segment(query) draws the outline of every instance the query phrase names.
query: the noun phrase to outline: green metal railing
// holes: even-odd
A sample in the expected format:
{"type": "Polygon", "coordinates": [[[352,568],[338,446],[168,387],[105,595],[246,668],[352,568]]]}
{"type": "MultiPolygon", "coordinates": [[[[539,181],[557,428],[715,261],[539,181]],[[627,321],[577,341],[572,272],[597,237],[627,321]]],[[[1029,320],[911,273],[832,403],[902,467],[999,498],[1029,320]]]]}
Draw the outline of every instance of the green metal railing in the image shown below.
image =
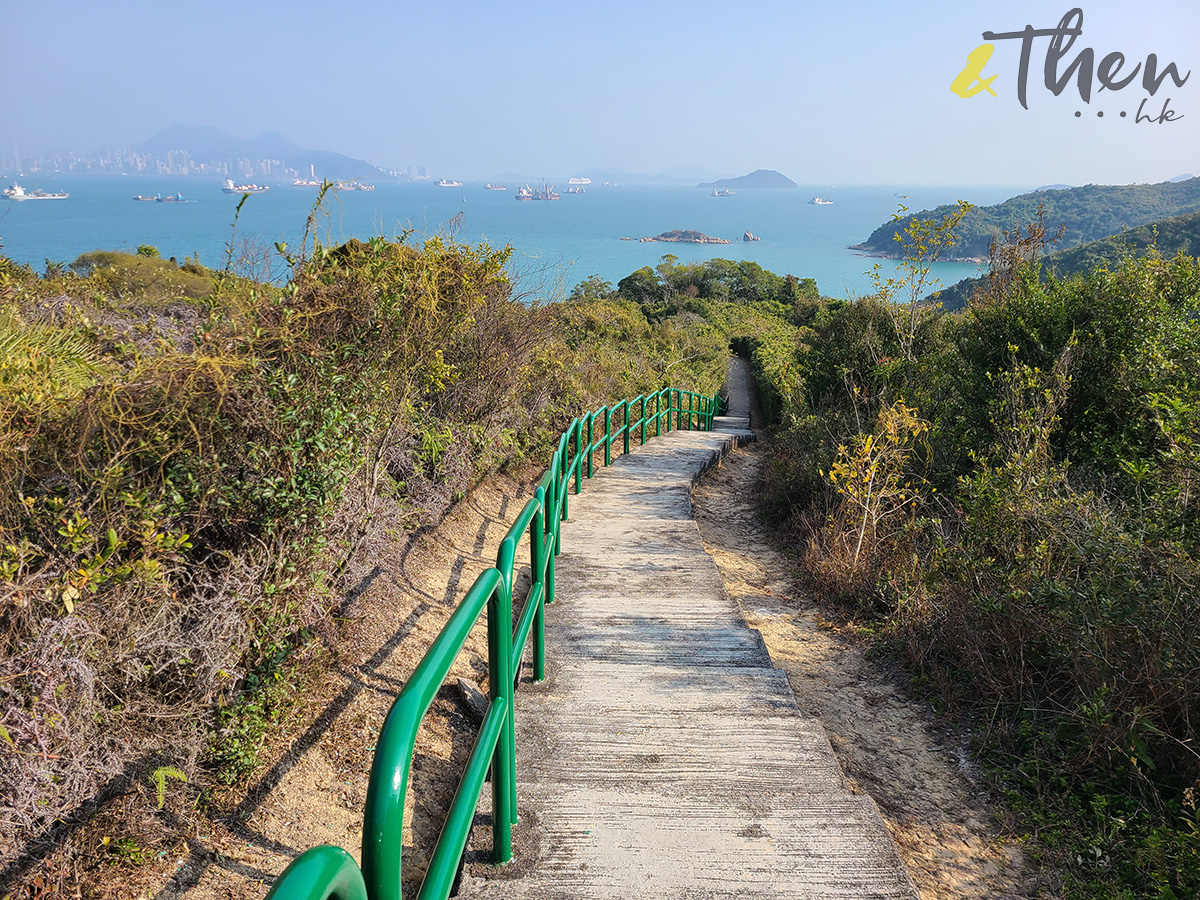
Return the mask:
{"type": "Polygon", "coordinates": [[[575,420],[561,436],[546,474],[500,543],[496,565],[479,575],[432,643],[390,709],[377,742],[365,804],[361,871],[347,851],[329,844],[312,848],[294,860],[274,884],[267,900],[401,900],[401,859],[405,796],[419,725],[485,607],[488,639],[489,704],[419,892],[419,900],[447,900],[466,844],[484,778],[491,769],[493,862],[503,864],[512,859],[511,828],[517,821],[514,714],[514,687],[527,644],[532,635],[533,678],[539,682],[545,678],[544,608],[555,599],[554,560],[561,550],[561,523],[568,519],[569,493],[581,493],[583,479],[593,477],[595,457],[603,450],[603,465],[612,464],[614,442],[619,442],[619,454],[628,454],[635,436],[639,443],[673,429],[711,430],[713,417],[724,411],[723,399],[670,388],[601,408],[575,420]],[[512,625],[514,568],[518,545],[528,533],[532,583],[515,629],[512,625]]]}

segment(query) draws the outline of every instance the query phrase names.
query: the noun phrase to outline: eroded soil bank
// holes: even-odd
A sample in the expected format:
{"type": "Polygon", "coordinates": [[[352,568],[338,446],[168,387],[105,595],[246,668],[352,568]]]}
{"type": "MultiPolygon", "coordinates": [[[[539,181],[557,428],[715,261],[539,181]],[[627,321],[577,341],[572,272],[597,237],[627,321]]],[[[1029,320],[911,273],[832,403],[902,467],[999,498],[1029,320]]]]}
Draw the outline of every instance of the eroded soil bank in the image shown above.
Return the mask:
{"type": "Polygon", "coordinates": [[[1019,846],[1005,842],[995,824],[986,796],[958,739],[933,727],[931,709],[909,696],[900,674],[869,654],[863,642],[824,619],[818,603],[796,584],[797,567],[759,517],[756,499],[760,495],[764,448],[756,443],[730,455],[721,466],[708,472],[693,493],[694,514],[707,548],[717,564],[730,594],[740,602],[749,624],[761,632],[775,664],[786,672],[801,709],[822,721],[852,789],[869,793],[879,806],[923,900],[1005,900],[1034,895],[1019,846]]]}

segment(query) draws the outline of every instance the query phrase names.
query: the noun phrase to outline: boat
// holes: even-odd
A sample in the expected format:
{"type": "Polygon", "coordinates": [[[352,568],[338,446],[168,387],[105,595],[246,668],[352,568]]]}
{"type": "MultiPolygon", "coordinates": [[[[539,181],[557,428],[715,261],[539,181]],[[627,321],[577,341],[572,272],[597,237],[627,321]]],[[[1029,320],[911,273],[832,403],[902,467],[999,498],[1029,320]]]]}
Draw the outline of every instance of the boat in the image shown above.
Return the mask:
{"type": "Polygon", "coordinates": [[[356,180],[347,182],[343,181],[337,182],[334,186],[335,190],[340,191],[371,191],[375,190],[374,185],[363,183],[356,180]]]}
{"type": "Polygon", "coordinates": [[[180,193],[175,194],[177,195],[167,197],[157,196],[154,198],[157,202],[164,203],[180,203],[191,202],[184,199],[180,193]]]}
{"type": "Polygon", "coordinates": [[[569,185],[585,186],[586,185],[591,184],[591,179],[586,177],[571,177],[568,182],[569,185]]]}
{"type": "Polygon", "coordinates": [[[586,188],[582,186],[576,187],[569,187],[566,192],[568,194],[582,194],[586,193],[586,188]]]}
{"type": "Polygon", "coordinates": [[[514,196],[514,199],[521,201],[532,201],[535,197],[534,193],[527,183],[524,183],[518,190],[514,196]]]}
{"type": "Polygon", "coordinates": [[[807,202],[811,205],[832,205],[834,201],[824,198],[815,196],[807,202]]]}
{"type": "Polygon", "coordinates": [[[238,185],[233,183],[232,179],[226,178],[222,190],[224,193],[235,194],[253,194],[264,193],[269,190],[269,186],[260,186],[254,183],[238,185]]]}
{"type": "Polygon", "coordinates": [[[47,192],[37,189],[27,191],[20,185],[14,181],[10,187],[3,190],[3,196],[15,201],[36,200],[67,199],[69,195],[68,193],[59,193],[47,192]]]}
{"type": "Polygon", "coordinates": [[[731,196],[733,193],[727,185],[720,189],[719,189],[714,185],[711,196],[718,197],[731,196]]]}
{"type": "Polygon", "coordinates": [[[439,187],[461,187],[464,185],[461,181],[441,179],[437,183],[439,187]]]}
{"type": "Polygon", "coordinates": [[[541,200],[556,200],[560,199],[560,194],[554,191],[554,185],[544,182],[534,193],[534,199],[541,200]]]}
{"type": "Polygon", "coordinates": [[[322,183],[320,181],[313,179],[296,178],[292,181],[294,186],[303,186],[310,187],[315,186],[319,187],[322,183]]]}
{"type": "Polygon", "coordinates": [[[160,199],[160,195],[146,196],[138,194],[139,195],[134,195],[132,199],[142,202],[151,201],[151,202],[156,201],[160,199]]]}
{"type": "Polygon", "coordinates": [[[502,184],[497,184],[485,183],[484,190],[499,191],[503,191],[507,190],[507,186],[502,184]]]}

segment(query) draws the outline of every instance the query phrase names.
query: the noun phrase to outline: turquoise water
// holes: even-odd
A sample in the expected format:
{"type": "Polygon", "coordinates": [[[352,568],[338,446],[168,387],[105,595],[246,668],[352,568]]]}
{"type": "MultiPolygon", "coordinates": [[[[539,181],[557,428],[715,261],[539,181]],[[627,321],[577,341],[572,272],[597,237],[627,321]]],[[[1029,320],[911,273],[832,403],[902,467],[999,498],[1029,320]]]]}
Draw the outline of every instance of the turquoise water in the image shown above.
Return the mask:
{"type": "MultiPolygon", "coordinates": [[[[868,258],[846,248],[863,240],[904,202],[912,212],[963,198],[982,205],[998,202],[1021,191],[1017,188],[995,188],[811,185],[788,191],[742,191],[720,199],[691,186],[589,185],[585,195],[563,195],[559,201],[514,202],[515,182],[505,191],[486,191],[479,182],[446,189],[431,183],[379,184],[374,192],[343,192],[327,203],[319,231],[324,242],[339,242],[349,237],[396,236],[409,228],[418,234],[453,234],[458,240],[514,247],[512,268],[524,290],[550,296],[596,273],[611,283],[670,252],[686,263],[718,257],[753,260],[772,272],[815,278],[822,293],[842,298],[871,291],[867,271],[878,261],[890,272],[893,264],[868,258]],[[692,229],[733,241],[730,245],[640,243],[637,239],[673,229],[692,229]],[[833,205],[817,206],[807,203],[815,194],[833,200],[833,205]],[[747,229],[762,240],[748,243],[740,239],[747,229]]],[[[317,190],[273,182],[271,191],[247,198],[234,236],[231,226],[239,197],[222,193],[218,179],[84,175],[19,178],[25,188],[70,191],[66,201],[0,201],[0,241],[5,255],[41,270],[46,260],[67,261],[95,249],[133,250],[140,244],[155,244],[164,256],[186,257],[198,252],[203,265],[222,267],[231,241],[238,256],[285,241],[297,246],[317,190]],[[180,194],[193,202],[174,204],[133,201],[133,195],[180,194]]],[[[939,264],[934,271],[945,285],[980,272],[973,264],[939,264]]],[[[269,266],[263,262],[255,273],[261,277],[269,266]]]]}

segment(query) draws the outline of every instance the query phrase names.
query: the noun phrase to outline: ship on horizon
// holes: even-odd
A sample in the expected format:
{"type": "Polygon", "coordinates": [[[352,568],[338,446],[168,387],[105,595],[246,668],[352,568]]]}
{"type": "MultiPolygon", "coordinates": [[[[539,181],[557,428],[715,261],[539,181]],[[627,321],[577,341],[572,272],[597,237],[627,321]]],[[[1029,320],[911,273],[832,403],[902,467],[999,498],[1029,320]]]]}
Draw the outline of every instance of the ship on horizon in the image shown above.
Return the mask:
{"type": "Polygon", "coordinates": [[[65,199],[69,197],[68,193],[47,192],[37,189],[27,191],[18,183],[14,181],[11,186],[3,190],[3,196],[14,201],[65,199]]]}
{"type": "Polygon", "coordinates": [[[560,199],[560,194],[554,190],[554,185],[544,182],[536,189],[531,189],[528,183],[523,184],[514,196],[514,199],[521,201],[542,200],[556,200],[560,199]]]}
{"type": "Polygon", "coordinates": [[[235,184],[230,178],[226,178],[221,191],[230,194],[254,194],[265,193],[270,189],[269,186],[262,186],[252,183],[239,185],[235,184]]]}
{"type": "Polygon", "coordinates": [[[833,205],[834,201],[824,198],[815,196],[808,201],[809,205],[833,205]]]}

